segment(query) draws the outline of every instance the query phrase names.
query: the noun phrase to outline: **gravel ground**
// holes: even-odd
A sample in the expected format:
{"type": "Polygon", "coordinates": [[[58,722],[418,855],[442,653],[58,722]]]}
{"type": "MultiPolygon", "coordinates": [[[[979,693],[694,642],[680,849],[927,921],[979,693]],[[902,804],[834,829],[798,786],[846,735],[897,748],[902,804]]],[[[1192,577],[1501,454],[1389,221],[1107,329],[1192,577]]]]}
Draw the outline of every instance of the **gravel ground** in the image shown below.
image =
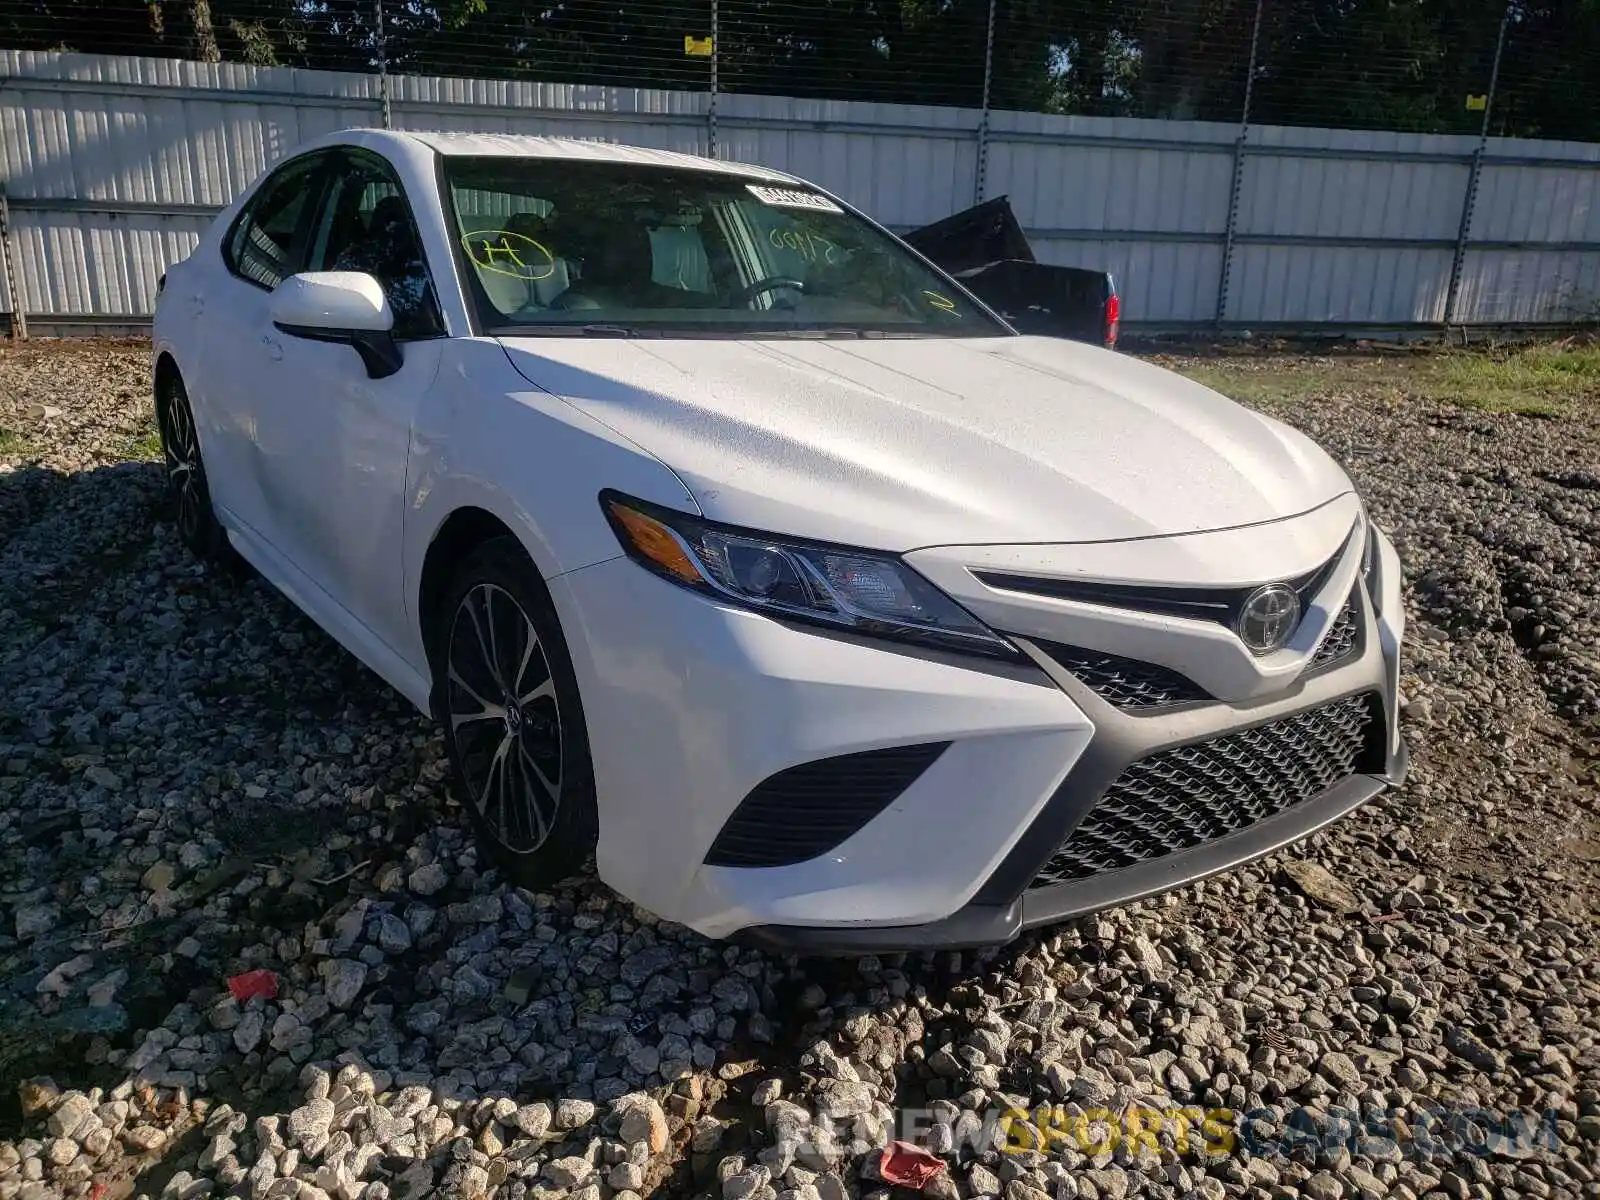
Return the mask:
{"type": "Polygon", "coordinates": [[[1210,882],[985,953],[806,964],[712,943],[651,918],[590,880],[538,896],[505,887],[475,852],[446,786],[441,743],[426,723],[258,580],[198,568],[167,523],[149,450],[146,358],[140,346],[105,343],[0,350],[0,584],[0,1196],[515,1197],[634,1200],[650,1193],[746,1200],[888,1197],[876,1150],[917,1109],[946,1168],[922,1189],[935,1200],[1155,1196],[1600,1196],[1600,766],[1600,423],[1594,412],[1555,421],[1333,395],[1286,414],[1348,463],[1407,562],[1412,639],[1403,686],[1414,767],[1408,786],[1293,850],[1210,882]],[[1076,1115],[1185,1107],[1240,1113],[1199,1133],[1170,1118],[1153,1138],[1113,1140],[1099,1123],[1041,1153],[998,1153],[992,1113],[1050,1103],[1067,1126],[1076,1115]],[[1427,1109],[1537,1115],[1545,1138],[1425,1156],[1427,1109]],[[1389,1138],[1288,1137],[1331,1125],[1339,1111],[1401,1111],[1389,1138]],[[257,968],[273,972],[279,994],[236,1002],[225,981],[257,968]]]}

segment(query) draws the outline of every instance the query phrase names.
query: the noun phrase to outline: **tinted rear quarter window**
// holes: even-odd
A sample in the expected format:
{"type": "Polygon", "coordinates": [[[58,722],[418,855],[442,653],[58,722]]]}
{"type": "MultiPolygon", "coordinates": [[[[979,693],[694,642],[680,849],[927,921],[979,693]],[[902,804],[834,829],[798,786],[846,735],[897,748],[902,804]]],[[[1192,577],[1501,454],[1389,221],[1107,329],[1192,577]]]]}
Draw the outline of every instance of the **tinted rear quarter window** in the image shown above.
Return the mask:
{"type": "Polygon", "coordinates": [[[296,235],[314,195],[324,157],[316,155],[286,163],[259,189],[239,215],[223,246],[224,261],[231,273],[270,290],[298,269],[296,235]]]}

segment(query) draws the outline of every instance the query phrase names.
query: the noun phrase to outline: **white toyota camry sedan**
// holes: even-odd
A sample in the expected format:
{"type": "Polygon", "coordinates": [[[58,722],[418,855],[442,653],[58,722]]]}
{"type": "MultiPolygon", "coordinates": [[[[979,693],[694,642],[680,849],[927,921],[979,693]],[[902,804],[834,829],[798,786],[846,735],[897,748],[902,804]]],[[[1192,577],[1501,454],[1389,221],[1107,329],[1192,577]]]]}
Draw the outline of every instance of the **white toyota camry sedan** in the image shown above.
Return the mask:
{"type": "Polygon", "coordinates": [[[1017,334],[951,278],[825,189],[776,171],[645,149],[533,138],[349,131],[314,142],[254,183],[163,281],[154,328],[152,379],[180,535],[201,556],[240,555],[357,657],[442,726],[462,806],[509,879],[539,888],[594,861],[601,879],[642,906],[708,935],[828,953],[1003,943],[1022,929],[1155,893],[1291,843],[1401,780],[1407,760],[1395,713],[1403,618],[1399,559],[1338,465],[1304,436],[1173,373],[1095,347],[1017,334]]]}

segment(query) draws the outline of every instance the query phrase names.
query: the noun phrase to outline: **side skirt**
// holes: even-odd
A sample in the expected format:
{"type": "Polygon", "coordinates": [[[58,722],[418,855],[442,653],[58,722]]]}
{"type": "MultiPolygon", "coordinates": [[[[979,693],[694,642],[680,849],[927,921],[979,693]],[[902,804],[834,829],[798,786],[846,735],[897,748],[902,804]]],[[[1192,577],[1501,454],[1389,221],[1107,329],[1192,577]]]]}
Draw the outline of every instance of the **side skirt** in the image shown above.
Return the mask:
{"type": "Polygon", "coordinates": [[[319,585],[230,512],[218,504],[217,511],[232,546],[276,588],[318,626],[425,714],[430,716],[430,682],[375,633],[339,603],[319,585]]]}

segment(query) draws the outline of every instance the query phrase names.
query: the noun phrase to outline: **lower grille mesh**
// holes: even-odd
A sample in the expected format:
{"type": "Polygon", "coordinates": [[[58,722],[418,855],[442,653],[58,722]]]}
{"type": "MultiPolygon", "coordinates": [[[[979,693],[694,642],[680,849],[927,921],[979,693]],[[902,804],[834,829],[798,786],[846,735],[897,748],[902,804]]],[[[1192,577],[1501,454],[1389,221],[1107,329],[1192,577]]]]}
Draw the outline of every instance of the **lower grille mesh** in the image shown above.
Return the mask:
{"type": "Polygon", "coordinates": [[[1353,594],[1345,603],[1323,641],[1313,656],[1309,665],[1314,669],[1342,660],[1356,649],[1358,638],[1357,611],[1353,594]]]}
{"type": "Polygon", "coordinates": [[[1377,718],[1375,697],[1363,694],[1250,729],[1159,752],[1132,764],[1124,771],[1040,871],[1032,886],[1045,887],[1132,865],[1194,847],[1238,831],[1310,799],[1355,772],[1369,741],[1369,729],[1377,718]]]}
{"type": "Polygon", "coordinates": [[[1155,708],[1179,703],[1209,699],[1207,693],[1187,678],[1165,667],[1096,651],[1049,643],[1040,643],[1041,648],[1057,663],[1111,704],[1122,709],[1155,708]]]}

